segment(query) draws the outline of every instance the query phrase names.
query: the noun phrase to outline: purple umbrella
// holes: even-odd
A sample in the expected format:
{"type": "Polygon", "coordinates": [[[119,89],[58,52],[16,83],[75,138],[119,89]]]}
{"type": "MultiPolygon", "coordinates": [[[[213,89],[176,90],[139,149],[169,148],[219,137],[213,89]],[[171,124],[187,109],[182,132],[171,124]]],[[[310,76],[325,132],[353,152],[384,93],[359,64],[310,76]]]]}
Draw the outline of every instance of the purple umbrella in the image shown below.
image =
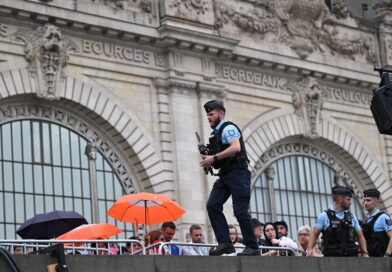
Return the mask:
{"type": "Polygon", "coordinates": [[[18,235],[24,239],[51,239],[63,234],[83,224],[88,224],[87,220],[83,216],[78,213],[74,211],[58,211],[56,210],[51,212],[46,213],[38,214],[31,218],[26,221],[16,232],[18,235]]]}

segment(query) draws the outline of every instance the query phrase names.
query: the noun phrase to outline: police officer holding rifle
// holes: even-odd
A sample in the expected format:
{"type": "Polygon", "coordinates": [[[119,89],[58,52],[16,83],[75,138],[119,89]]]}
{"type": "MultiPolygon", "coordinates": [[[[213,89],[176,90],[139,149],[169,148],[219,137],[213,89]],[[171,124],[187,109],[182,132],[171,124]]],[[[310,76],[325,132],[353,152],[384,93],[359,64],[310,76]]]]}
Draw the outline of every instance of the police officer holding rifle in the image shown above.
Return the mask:
{"type": "Polygon", "coordinates": [[[232,195],[234,214],[239,223],[246,248],[238,255],[248,256],[260,254],[257,242],[254,235],[249,211],[250,193],[251,193],[250,180],[251,175],[248,169],[248,159],[242,135],[240,129],[232,122],[225,121],[225,117],[226,111],[223,102],[219,100],[213,100],[206,103],[204,106],[209,124],[213,130],[207,147],[208,151],[207,154],[202,154],[202,160],[200,164],[203,168],[208,170],[211,166],[219,172],[216,174],[219,177],[214,184],[207,203],[207,209],[211,224],[218,242],[218,246],[209,251],[209,255],[213,255],[217,256],[222,255],[236,252],[230,240],[228,224],[223,213],[223,205],[231,195],[232,195]]]}

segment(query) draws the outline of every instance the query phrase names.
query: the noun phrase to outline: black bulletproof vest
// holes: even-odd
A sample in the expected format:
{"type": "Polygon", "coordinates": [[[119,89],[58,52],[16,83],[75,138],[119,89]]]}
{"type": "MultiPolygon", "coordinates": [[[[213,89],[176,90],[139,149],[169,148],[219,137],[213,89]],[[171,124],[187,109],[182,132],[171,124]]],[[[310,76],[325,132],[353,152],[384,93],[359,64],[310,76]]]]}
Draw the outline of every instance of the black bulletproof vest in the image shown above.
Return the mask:
{"type": "Polygon", "coordinates": [[[241,151],[230,157],[224,159],[220,159],[212,165],[215,169],[219,169],[218,176],[222,176],[229,171],[236,169],[246,169],[249,161],[247,155],[243,139],[242,134],[238,126],[231,122],[224,122],[215,135],[213,131],[209,140],[209,148],[210,150],[209,155],[217,154],[222,151],[228,148],[231,144],[222,144],[222,133],[224,128],[229,125],[234,125],[240,132],[241,136],[239,140],[241,148],[241,151]]]}
{"type": "Polygon", "coordinates": [[[384,212],[380,212],[374,216],[371,221],[363,225],[363,232],[366,240],[369,256],[373,257],[380,257],[384,256],[386,250],[389,242],[389,238],[386,232],[385,231],[377,232],[374,231],[374,225],[376,221],[383,213],[384,212]]]}
{"type": "Polygon", "coordinates": [[[346,211],[343,219],[337,218],[335,211],[329,209],[325,211],[328,217],[330,224],[327,229],[322,231],[323,234],[322,249],[324,256],[357,256],[358,252],[358,246],[355,244],[356,240],[355,230],[352,221],[352,216],[350,211],[346,211]]]}

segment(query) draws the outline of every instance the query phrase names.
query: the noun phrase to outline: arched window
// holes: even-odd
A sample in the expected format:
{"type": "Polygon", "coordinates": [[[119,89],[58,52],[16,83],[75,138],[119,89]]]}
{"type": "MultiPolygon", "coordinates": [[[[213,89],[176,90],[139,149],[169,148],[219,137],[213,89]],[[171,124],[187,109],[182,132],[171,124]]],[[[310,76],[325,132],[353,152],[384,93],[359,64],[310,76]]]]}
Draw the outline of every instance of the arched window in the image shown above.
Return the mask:
{"type": "MultiPolygon", "coordinates": [[[[284,219],[289,225],[290,236],[294,238],[299,227],[306,225],[314,226],[317,216],[332,205],[331,189],[334,185],[334,180],[336,172],[326,164],[314,158],[300,155],[292,155],[280,159],[271,164],[258,178],[254,186],[252,193],[250,206],[252,217],[257,217],[260,221],[265,222],[284,219]]],[[[363,217],[363,211],[357,198],[353,196],[350,210],[360,219],[363,217]]]]}
{"type": "Polygon", "coordinates": [[[0,239],[12,239],[17,238],[15,231],[25,221],[36,214],[56,210],[74,210],[82,214],[90,224],[93,218],[92,209],[94,204],[98,209],[98,221],[112,223],[125,231],[118,238],[130,237],[133,233],[132,225],[119,222],[107,216],[106,212],[111,206],[124,192],[119,180],[112,168],[102,155],[96,150],[95,171],[89,166],[89,161],[85,152],[88,141],[68,128],[53,123],[37,120],[21,120],[0,125],[0,208],[0,231],[0,239]],[[96,182],[96,192],[92,193],[90,182],[96,182]],[[93,195],[97,196],[96,204],[93,200],[93,195]],[[91,179],[92,174],[97,179],[91,179]]]}

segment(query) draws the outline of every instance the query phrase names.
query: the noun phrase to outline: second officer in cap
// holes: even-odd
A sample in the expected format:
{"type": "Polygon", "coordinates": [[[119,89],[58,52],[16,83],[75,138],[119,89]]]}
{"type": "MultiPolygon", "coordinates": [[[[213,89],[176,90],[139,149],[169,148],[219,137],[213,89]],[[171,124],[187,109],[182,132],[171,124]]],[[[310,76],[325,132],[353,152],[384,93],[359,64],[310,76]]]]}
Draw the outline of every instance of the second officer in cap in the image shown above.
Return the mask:
{"type": "Polygon", "coordinates": [[[249,213],[249,205],[251,193],[250,180],[251,175],[248,169],[248,160],[242,135],[238,127],[233,123],[225,121],[225,109],[222,101],[217,100],[213,100],[206,103],[204,107],[207,114],[207,118],[213,131],[211,135],[209,146],[210,148],[209,155],[204,155],[200,164],[203,168],[207,168],[211,166],[219,170],[218,174],[219,178],[215,183],[211,191],[207,204],[207,211],[217,240],[219,245],[215,249],[211,249],[209,255],[220,255],[234,253],[235,251],[230,239],[228,225],[223,210],[223,205],[231,195],[232,199],[234,214],[239,223],[245,246],[245,250],[237,255],[259,255],[259,248],[252,228],[251,217],[249,213]]]}
{"type": "Polygon", "coordinates": [[[363,229],[364,235],[366,239],[369,256],[373,257],[374,256],[382,257],[383,256],[388,257],[392,257],[392,221],[390,217],[386,214],[382,212],[378,209],[380,193],[377,189],[368,189],[363,192],[364,196],[363,203],[364,207],[368,214],[367,215],[366,224],[363,225],[363,229]]]}
{"type": "Polygon", "coordinates": [[[332,193],[334,204],[332,208],[325,211],[320,214],[313,229],[306,252],[308,256],[313,256],[313,249],[320,233],[323,233],[322,242],[322,251],[325,256],[358,256],[358,254],[361,256],[368,257],[366,242],[361,230],[357,217],[350,212],[349,208],[351,204],[351,199],[353,192],[351,188],[340,186],[336,186],[332,188],[332,193]],[[360,247],[359,249],[356,243],[357,241],[360,247]]]}

